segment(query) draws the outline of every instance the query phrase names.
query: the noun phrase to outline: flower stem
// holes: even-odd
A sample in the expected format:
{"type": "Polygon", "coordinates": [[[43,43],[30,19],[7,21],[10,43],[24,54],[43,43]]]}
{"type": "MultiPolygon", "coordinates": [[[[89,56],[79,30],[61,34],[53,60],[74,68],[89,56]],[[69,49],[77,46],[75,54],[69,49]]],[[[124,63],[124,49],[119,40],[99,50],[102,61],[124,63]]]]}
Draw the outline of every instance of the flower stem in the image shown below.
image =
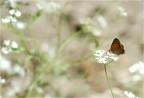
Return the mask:
{"type": "Polygon", "coordinates": [[[114,95],[111,87],[107,73],[106,64],[104,64],[104,67],[107,80],[110,90],[111,93],[113,98],[114,98],[114,95]]]}

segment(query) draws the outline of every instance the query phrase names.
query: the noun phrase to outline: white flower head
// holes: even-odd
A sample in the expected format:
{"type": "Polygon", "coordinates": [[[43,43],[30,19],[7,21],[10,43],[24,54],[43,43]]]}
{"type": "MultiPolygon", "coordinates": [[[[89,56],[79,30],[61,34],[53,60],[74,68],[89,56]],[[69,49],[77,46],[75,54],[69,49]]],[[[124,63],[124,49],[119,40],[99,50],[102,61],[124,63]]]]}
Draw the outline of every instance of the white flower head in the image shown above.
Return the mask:
{"type": "Polygon", "coordinates": [[[133,94],[133,93],[128,91],[124,91],[124,94],[129,98],[139,98],[137,97],[133,94]]]}
{"type": "Polygon", "coordinates": [[[10,23],[10,21],[11,21],[9,16],[6,17],[1,19],[2,23],[10,23]]]}
{"type": "Polygon", "coordinates": [[[129,66],[129,71],[132,73],[138,72],[139,74],[144,75],[144,63],[141,61],[139,61],[139,62],[135,64],[130,67],[129,66]]]}
{"type": "Polygon", "coordinates": [[[2,78],[1,77],[0,75],[0,84],[4,84],[6,80],[2,78]]]}
{"type": "Polygon", "coordinates": [[[14,41],[11,42],[11,47],[14,48],[18,48],[18,44],[14,41]]]}
{"type": "Polygon", "coordinates": [[[18,44],[14,41],[6,40],[4,40],[4,47],[1,48],[2,53],[7,54],[8,54],[14,50],[12,49],[17,49],[18,48],[18,44]]]}
{"type": "Polygon", "coordinates": [[[9,14],[12,15],[16,14],[15,13],[15,11],[16,10],[13,9],[9,10],[9,14]]]}
{"type": "Polygon", "coordinates": [[[117,61],[118,59],[118,55],[113,54],[109,52],[107,52],[104,50],[97,50],[94,54],[95,58],[99,63],[103,63],[104,64],[108,63],[108,61],[112,60],[117,61]]]}
{"type": "Polygon", "coordinates": [[[9,12],[10,15],[15,15],[16,17],[20,17],[21,16],[21,12],[18,10],[13,9],[9,10],[9,12]]]}
{"type": "Polygon", "coordinates": [[[121,16],[125,16],[125,18],[128,14],[123,7],[119,6],[118,5],[117,9],[119,12],[121,16]]]}
{"type": "Polygon", "coordinates": [[[2,47],[1,51],[3,52],[1,53],[8,54],[13,51],[11,50],[13,49],[6,47],[2,47]]]}
{"type": "Polygon", "coordinates": [[[21,12],[19,10],[15,10],[15,15],[16,17],[20,17],[21,16],[21,12]]]}
{"type": "Polygon", "coordinates": [[[18,21],[19,22],[13,23],[13,26],[17,27],[19,29],[24,29],[26,27],[25,23],[18,21]]]}

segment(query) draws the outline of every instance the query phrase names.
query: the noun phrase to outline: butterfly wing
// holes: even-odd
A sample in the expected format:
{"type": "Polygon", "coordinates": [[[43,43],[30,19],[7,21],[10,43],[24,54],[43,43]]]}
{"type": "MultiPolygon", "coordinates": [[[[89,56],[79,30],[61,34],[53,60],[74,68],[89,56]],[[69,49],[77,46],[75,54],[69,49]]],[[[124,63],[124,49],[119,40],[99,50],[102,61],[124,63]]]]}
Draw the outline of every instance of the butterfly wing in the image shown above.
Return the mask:
{"type": "Polygon", "coordinates": [[[113,41],[109,51],[113,53],[118,55],[126,53],[125,52],[124,47],[116,37],[113,41]]]}

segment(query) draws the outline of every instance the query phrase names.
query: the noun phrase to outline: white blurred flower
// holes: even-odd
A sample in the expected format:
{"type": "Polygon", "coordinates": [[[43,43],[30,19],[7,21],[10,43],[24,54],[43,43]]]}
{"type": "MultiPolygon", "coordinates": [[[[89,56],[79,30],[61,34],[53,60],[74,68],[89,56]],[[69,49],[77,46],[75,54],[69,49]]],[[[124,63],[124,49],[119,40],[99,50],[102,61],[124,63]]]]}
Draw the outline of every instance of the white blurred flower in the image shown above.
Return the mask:
{"type": "Polygon", "coordinates": [[[59,3],[55,2],[49,2],[47,6],[49,11],[50,12],[54,12],[54,13],[59,11],[61,9],[61,5],[59,3]]]}
{"type": "Polygon", "coordinates": [[[123,7],[119,6],[117,8],[121,16],[128,16],[128,14],[123,7]]]}
{"type": "Polygon", "coordinates": [[[80,24],[81,24],[83,25],[83,29],[87,32],[89,32],[93,34],[95,36],[101,36],[102,32],[101,32],[100,28],[98,28],[97,24],[98,26],[97,21],[97,19],[85,18],[83,18],[79,20],[80,24]]]}
{"type": "Polygon", "coordinates": [[[14,48],[18,48],[18,44],[14,41],[11,42],[11,47],[14,48]]]}
{"type": "Polygon", "coordinates": [[[129,66],[129,71],[132,73],[138,72],[139,74],[144,75],[144,63],[141,61],[139,61],[139,62],[135,64],[130,67],[129,66]]]}
{"type": "Polygon", "coordinates": [[[103,16],[100,15],[96,17],[102,28],[107,28],[107,23],[103,16]]]}
{"type": "Polygon", "coordinates": [[[17,4],[16,4],[18,0],[6,0],[10,5],[12,8],[16,8],[17,4]]]}
{"type": "Polygon", "coordinates": [[[15,11],[16,10],[13,9],[9,10],[9,14],[12,15],[16,14],[15,13],[15,11]]]}
{"type": "Polygon", "coordinates": [[[12,24],[19,29],[24,29],[26,25],[25,24],[25,23],[19,21],[15,23],[12,24]]]}
{"type": "Polygon", "coordinates": [[[6,17],[1,19],[3,23],[10,23],[10,21],[11,21],[9,16],[6,17]]]}
{"type": "Polygon", "coordinates": [[[107,63],[111,60],[117,61],[118,60],[118,56],[109,52],[107,52],[104,50],[97,50],[94,54],[96,60],[100,63],[106,64],[107,63]]]}
{"type": "Polygon", "coordinates": [[[46,2],[42,0],[40,1],[38,1],[38,3],[37,7],[41,9],[46,9],[47,12],[53,14],[60,14],[60,13],[62,9],[62,7],[60,3],[56,2],[51,2],[53,1],[49,2],[46,2]]]}
{"type": "Polygon", "coordinates": [[[11,22],[17,22],[17,19],[15,17],[11,16],[10,17],[11,22]]]}
{"type": "Polygon", "coordinates": [[[10,40],[4,40],[4,45],[9,46],[10,44],[10,40]]]}
{"type": "Polygon", "coordinates": [[[20,11],[15,9],[11,9],[10,11],[9,9],[9,14],[12,15],[17,16],[15,17],[20,17],[21,16],[21,12],[20,11]]]}
{"type": "Polygon", "coordinates": [[[18,44],[14,41],[6,40],[4,40],[4,47],[1,48],[2,53],[7,54],[11,52],[12,52],[13,49],[17,49],[18,48],[18,44]]]}
{"type": "Polygon", "coordinates": [[[120,58],[117,57],[119,56],[110,52],[107,52],[108,57],[114,60],[115,61],[116,61],[120,58]]]}
{"type": "Polygon", "coordinates": [[[18,74],[22,77],[26,76],[25,75],[25,71],[21,66],[16,64],[15,66],[14,64],[12,71],[13,69],[13,72],[18,74]]]}
{"type": "Polygon", "coordinates": [[[137,97],[133,94],[133,93],[128,91],[124,91],[124,94],[129,98],[139,98],[137,97]]]}
{"type": "Polygon", "coordinates": [[[8,53],[12,52],[12,49],[7,47],[2,47],[1,50],[1,52],[5,54],[10,54],[8,53]]]}
{"type": "Polygon", "coordinates": [[[15,17],[11,16],[6,16],[8,17],[4,18],[1,19],[3,23],[8,23],[13,22],[11,23],[16,22],[17,22],[17,19],[15,17]]]}
{"type": "Polygon", "coordinates": [[[0,70],[9,72],[12,68],[11,66],[11,62],[5,58],[1,55],[0,56],[0,70]]]}
{"type": "Polygon", "coordinates": [[[4,84],[6,80],[2,78],[1,77],[0,75],[0,84],[4,84]]]}
{"type": "Polygon", "coordinates": [[[15,10],[15,16],[20,17],[21,16],[21,12],[19,10],[15,10]]]}
{"type": "Polygon", "coordinates": [[[44,42],[44,43],[41,44],[41,50],[45,52],[46,54],[47,52],[50,57],[54,57],[55,55],[55,48],[44,42]]]}
{"type": "Polygon", "coordinates": [[[5,23],[11,23],[9,22],[14,23],[18,22],[17,17],[20,17],[21,16],[21,12],[19,10],[15,9],[10,9],[9,12],[9,16],[5,16],[7,17],[1,19],[2,22],[5,23]]]}

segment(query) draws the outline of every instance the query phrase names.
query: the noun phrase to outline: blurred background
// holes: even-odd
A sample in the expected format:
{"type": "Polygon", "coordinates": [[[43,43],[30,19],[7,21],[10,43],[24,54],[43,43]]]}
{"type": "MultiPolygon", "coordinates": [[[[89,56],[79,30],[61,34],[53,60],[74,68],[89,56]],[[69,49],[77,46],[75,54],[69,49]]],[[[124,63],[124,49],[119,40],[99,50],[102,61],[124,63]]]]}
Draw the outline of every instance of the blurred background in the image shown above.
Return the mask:
{"type": "Polygon", "coordinates": [[[68,0],[0,0],[0,20],[1,18],[0,27],[0,42],[1,46],[0,63],[0,98],[79,98],[77,97],[86,98],[112,98],[106,78],[103,65],[99,63],[95,60],[94,54],[96,50],[103,50],[108,51],[114,38],[118,38],[124,46],[125,54],[120,56],[118,61],[110,63],[107,68],[109,78],[115,98],[144,98],[144,82],[143,78],[144,74],[143,51],[144,39],[143,30],[144,26],[143,24],[144,14],[144,2],[139,0],[130,1],[130,0],[113,1],[107,0],[68,0]]]}

